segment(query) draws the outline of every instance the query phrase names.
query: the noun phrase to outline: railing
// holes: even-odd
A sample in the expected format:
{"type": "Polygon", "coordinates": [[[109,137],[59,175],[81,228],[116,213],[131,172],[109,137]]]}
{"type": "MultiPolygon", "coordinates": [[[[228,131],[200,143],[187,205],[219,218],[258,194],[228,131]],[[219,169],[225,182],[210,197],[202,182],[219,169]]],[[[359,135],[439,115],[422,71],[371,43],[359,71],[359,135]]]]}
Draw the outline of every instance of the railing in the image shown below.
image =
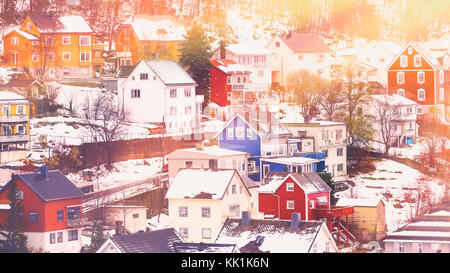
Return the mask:
{"type": "Polygon", "coordinates": [[[67,220],[66,223],[66,227],[68,228],[83,227],[88,225],[88,219],[86,218],[80,218],[82,219],[71,220],[67,220]]]}
{"type": "Polygon", "coordinates": [[[328,209],[329,208],[323,208],[319,207],[314,209],[315,214],[316,218],[333,218],[351,215],[354,213],[353,207],[342,207],[332,206],[328,209]]]}
{"type": "Polygon", "coordinates": [[[7,136],[0,136],[0,142],[23,142],[27,142],[29,138],[29,136],[27,135],[11,135],[7,136]]]}
{"type": "Polygon", "coordinates": [[[119,57],[132,57],[132,53],[130,52],[116,52],[116,56],[119,57]]]}
{"type": "Polygon", "coordinates": [[[24,122],[29,120],[29,116],[24,114],[25,115],[4,115],[0,116],[0,122],[4,123],[9,122],[24,122]]]}
{"type": "Polygon", "coordinates": [[[251,168],[253,167],[249,167],[248,169],[248,173],[251,174],[259,173],[260,171],[260,167],[258,166],[254,166],[256,167],[251,168]]]}

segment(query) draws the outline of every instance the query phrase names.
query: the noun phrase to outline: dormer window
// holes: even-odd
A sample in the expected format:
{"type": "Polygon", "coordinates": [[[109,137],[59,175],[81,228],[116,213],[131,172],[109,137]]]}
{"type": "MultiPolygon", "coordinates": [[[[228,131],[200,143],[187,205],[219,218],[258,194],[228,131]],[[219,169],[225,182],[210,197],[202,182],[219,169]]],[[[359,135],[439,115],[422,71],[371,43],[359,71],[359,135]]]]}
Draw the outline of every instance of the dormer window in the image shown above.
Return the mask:
{"type": "Polygon", "coordinates": [[[11,37],[11,44],[14,45],[18,45],[19,44],[19,40],[18,37],[11,37]]]}
{"type": "Polygon", "coordinates": [[[420,67],[421,65],[421,56],[419,55],[415,55],[414,58],[414,66],[416,67],[420,67]]]}
{"type": "Polygon", "coordinates": [[[403,67],[407,67],[408,65],[408,57],[406,55],[402,55],[400,58],[400,66],[403,67]]]}
{"type": "Polygon", "coordinates": [[[408,53],[409,55],[413,54],[413,48],[411,47],[408,48],[408,53]]]}

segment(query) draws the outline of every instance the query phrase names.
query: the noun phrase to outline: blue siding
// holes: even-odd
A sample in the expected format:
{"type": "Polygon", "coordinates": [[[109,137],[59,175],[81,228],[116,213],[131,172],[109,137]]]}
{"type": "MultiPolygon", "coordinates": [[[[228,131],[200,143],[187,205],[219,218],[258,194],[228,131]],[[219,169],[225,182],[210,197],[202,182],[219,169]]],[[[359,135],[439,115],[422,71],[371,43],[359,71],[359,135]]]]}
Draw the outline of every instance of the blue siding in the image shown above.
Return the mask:
{"type": "Polygon", "coordinates": [[[238,116],[236,116],[233,121],[228,124],[228,126],[223,129],[218,136],[219,147],[232,150],[246,152],[253,156],[261,156],[261,139],[259,135],[252,129],[248,126],[246,122],[238,116]],[[241,138],[236,138],[236,127],[244,127],[244,136],[241,138]],[[228,128],[233,128],[234,133],[232,138],[228,138],[227,132],[228,128]],[[249,138],[247,135],[247,129],[249,128],[252,130],[252,136],[249,138]]]}
{"type": "Polygon", "coordinates": [[[326,153],[320,152],[316,152],[318,153],[295,153],[294,156],[299,157],[303,157],[310,158],[314,159],[321,160],[326,158],[326,153]]]}

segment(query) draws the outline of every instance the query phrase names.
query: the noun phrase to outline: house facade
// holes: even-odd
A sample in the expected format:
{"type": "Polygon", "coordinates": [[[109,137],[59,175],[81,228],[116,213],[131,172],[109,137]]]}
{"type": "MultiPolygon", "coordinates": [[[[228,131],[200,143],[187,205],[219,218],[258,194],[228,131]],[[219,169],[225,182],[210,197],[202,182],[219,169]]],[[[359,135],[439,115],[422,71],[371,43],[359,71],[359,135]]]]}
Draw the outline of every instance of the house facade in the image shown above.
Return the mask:
{"type": "Polygon", "coordinates": [[[4,54],[3,58],[7,61],[6,65],[17,67],[20,69],[28,69],[33,77],[54,80],[60,80],[87,79],[92,78],[94,70],[95,61],[93,59],[94,38],[92,30],[83,18],[79,16],[70,15],[57,17],[40,15],[29,15],[18,29],[12,31],[3,36],[4,46],[4,54]]]}
{"type": "Polygon", "coordinates": [[[204,169],[181,169],[177,174],[166,195],[169,205],[169,225],[177,231],[186,242],[200,243],[198,242],[210,243],[214,242],[222,228],[223,224],[227,218],[239,218],[242,211],[246,211],[249,209],[250,197],[250,193],[236,170],[204,169]]]}
{"type": "Polygon", "coordinates": [[[326,208],[330,208],[329,200],[331,190],[325,182],[314,172],[305,172],[301,174],[297,173],[288,173],[270,173],[264,180],[258,191],[259,207],[259,211],[263,213],[265,218],[274,218],[287,220],[291,219],[292,213],[299,213],[302,220],[316,220],[314,209],[318,207],[326,208]]]}
{"type": "MultiPolygon", "coordinates": [[[[25,225],[24,232],[27,237],[27,247],[36,251],[40,250],[51,252],[80,252],[82,245],[81,230],[86,223],[82,218],[82,199],[83,193],[69,180],[59,171],[48,171],[46,167],[41,167],[41,171],[37,173],[18,174],[13,176],[11,181],[1,188],[0,193],[0,203],[5,204],[1,207],[9,206],[7,195],[10,183],[14,180],[17,184],[18,197],[22,200],[23,214],[25,225]]],[[[8,214],[8,209],[0,210],[0,222],[4,225],[5,218],[8,214]]]]}
{"type": "Polygon", "coordinates": [[[446,78],[446,70],[448,70],[444,62],[446,58],[437,58],[428,50],[413,42],[409,42],[395,58],[391,61],[387,67],[388,81],[388,88],[389,94],[398,94],[416,102],[419,104],[418,111],[419,116],[430,111],[430,107],[438,108],[440,113],[439,118],[445,118],[446,105],[449,105],[450,99],[448,94],[449,90],[446,78]]]}
{"type": "Polygon", "coordinates": [[[186,39],[182,36],[186,34],[184,26],[177,21],[176,18],[169,16],[157,16],[137,15],[122,24],[119,29],[117,38],[115,42],[116,46],[117,67],[124,66],[136,66],[141,60],[150,59],[167,59],[178,60],[180,55],[179,49],[181,41],[186,39]]]}
{"type": "Polygon", "coordinates": [[[0,124],[1,128],[0,135],[0,163],[4,164],[8,162],[20,160],[25,158],[27,153],[29,138],[30,126],[29,128],[30,112],[30,103],[22,96],[16,93],[8,91],[0,91],[0,105],[1,109],[0,116],[0,124]]]}
{"type": "Polygon", "coordinates": [[[112,228],[112,229],[116,229],[116,234],[124,234],[125,232],[134,233],[146,230],[147,224],[147,207],[143,206],[122,205],[118,204],[119,205],[109,205],[104,207],[103,209],[105,224],[112,228]]]}
{"type": "Polygon", "coordinates": [[[282,35],[275,35],[265,47],[274,53],[276,57],[274,63],[274,67],[272,75],[272,82],[284,86],[287,84],[286,80],[290,73],[299,71],[300,70],[307,70],[322,77],[329,78],[331,71],[331,59],[330,50],[321,37],[316,34],[307,34],[291,33],[292,32],[282,35]]]}
{"type": "Polygon", "coordinates": [[[314,120],[309,123],[299,122],[291,120],[282,120],[282,124],[294,135],[289,140],[289,151],[293,153],[324,153],[325,163],[324,170],[330,173],[334,177],[345,176],[347,172],[346,129],[346,123],[341,122],[325,121],[314,120]]]}
{"type": "Polygon", "coordinates": [[[203,96],[197,96],[195,90],[197,84],[175,61],[165,60],[152,61],[146,60],[140,62],[128,75],[125,80],[120,80],[121,84],[118,87],[118,95],[119,107],[127,113],[131,122],[164,124],[168,131],[177,131],[195,129],[199,124],[199,114],[202,108],[203,96]]]}

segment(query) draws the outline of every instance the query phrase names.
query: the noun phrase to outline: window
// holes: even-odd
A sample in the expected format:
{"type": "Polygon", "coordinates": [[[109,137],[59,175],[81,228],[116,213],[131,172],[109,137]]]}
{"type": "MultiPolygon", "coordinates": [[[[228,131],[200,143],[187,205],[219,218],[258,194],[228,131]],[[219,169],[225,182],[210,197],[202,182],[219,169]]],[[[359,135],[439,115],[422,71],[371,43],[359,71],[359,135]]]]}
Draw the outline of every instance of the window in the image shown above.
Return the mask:
{"type": "Polygon", "coordinates": [[[405,90],[403,89],[398,89],[397,94],[401,96],[405,96],[405,90]]]}
{"type": "Polygon", "coordinates": [[[49,61],[54,61],[54,53],[52,52],[47,52],[46,56],[46,60],[49,61]]]}
{"type": "Polygon", "coordinates": [[[445,92],[444,88],[440,88],[439,95],[440,100],[443,101],[444,100],[445,92]]]}
{"type": "Polygon", "coordinates": [[[71,52],[63,52],[63,61],[70,61],[71,59],[71,52]]]}
{"type": "Polygon", "coordinates": [[[184,238],[188,238],[188,228],[179,228],[179,232],[181,237],[184,238]]]}
{"type": "Polygon", "coordinates": [[[32,55],[32,61],[39,61],[39,54],[37,52],[33,52],[32,55]]]}
{"type": "Polygon", "coordinates": [[[228,138],[233,138],[234,136],[234,128],[227,128],[227,134],[228,138]]]}
{"type": "Polygon", "coordinates": [[[31,28],[31,23],[29,22],[27,22],[26,26],[27,30],[30,30],[31,28]]]}
{"type": "Polygon", "coordinates": [[[442,85],[444,82],[444,75],[445,77],[444,72],[442,69],[439,73],[439,81],[442,85]]]}
{"type": "Polygon", "coordinates": [[[404,253],[404,243],[398,243],[398,252],[400,253],[404,253]]]}
{"type": "Polygon", "coordinates": [[[338,148],[337,151],[337,156],[343,156],[343,148],[338,148]]]}
{"type": "Polygon", "coordinates": [[[402,55],[400,58],[400,66],[403,67],[407,67],[408,65],[408,57],[406,55],[402,55]]]}
{"type": "Polygon", "coordinates": [[[170,98],[176,98],[177,96],[177,89],[170,89],[170,98]]]}
{"type": "Polygon", "coordinates": [[[23,200],[24,198],[24,191],[22,190],[16,190],[16,195],[18,200],[23,200]]]}
{"type": "Polygon", "coordinates": [[[231,76],[227,76],[227,84],[231,84],[231,76]]]}
{"type": "Polygon", "coordinates": [[[58,243],[62,243],[63,241],[63,232],[57,232],[57,241],[58,243]]]}
{"type": "Polygon", "coordinates": [[[242,127],[236,127],[236,137],[239,138],[243,138],[244,136],[244,128],[242,127]]]}
{"type": "Polygon", "coordinates": [[[325,247],[325,251],[326,253],[330,252],[330,243],[328,242],[326,242],[325,247]]]}
{"type": "Polygon", "coordinates": [[[39,45],[39,41],[32,41],[32,45],[34,46],[35,45],[39,45]]]}
{"type": "Polygon", "coordinates": [[[338,164],[337,167],[337,171],[342,172],[343,170],[343,164],[338,164]]]}
{"type": "Polygon", "coordinates": [[[80,36],[80,46],[90,46],[91,44],[91,37],[89,36],[80,36]]]}
{"type": "Polygon", "coordinates": [[[141,73],[140,76],[140,80],[148,80],[148,73],[141,73]]]}
{"type": "Polygon", "coordinates": [[[140,98],[140,89],[131,89],[131,98],[140,98]]]}
{"type": "Polygon", "coordinates": [[[328,157],[328,149],[324,149],[326,150],[322,150],[322,153],[325,153],[325,157],[328,157]]]}
{"type": "Polygon", "coordinates": [[[135,219],[139,218],[139,214],[137,213],[136,213],[131,216],[135,219]]]}
{"type": "Polygon", "coordinates": [[[80,62],[90,62],[91,60],[91,53],[89,52],[80,52],[80,62]]]}
{"type": "Polygon", "coordinates": [[[241,79],[240,81],[240,77],[237,78],[237,83],[240,83],[241,79]]]}
{"type": "Polygon", "coordinates": [[[294,183],[286,183],[286,191],[291,192],[295,191],[294,190],[294,183]]]}
{"type": "Polygon", "coordinates": [[[407,114],[412,114],[412,107],[407,107],[407,114]]]}
{"type": "Polygon", "coordinates": [[[24,115],[25,113],[25,106],[23,105],[18,105],[17,108],[17,114],[20,115],[24,115]]]}
{"type": "Polygon", "coordinates": [[[240,215],[240,205],[231,205],[233,206],[229,206],[229,210],[230,214],[234,215],[235,217],[239,217],[240,215]]]}
{"type": "Polygon", "coordinates": [[[80,207],[70,207],[72,208],[67,208],[67,219],[68,221],[79,220],[81,217],[81,212],[80,207]]]}
{"type": "Polygon", "coordinates": [[[188,207],[179,207],[179,217],[188,217],[188,207]]]}
{"type": "Polygon", "coordinates": [[[421,56],[419,55],[415,55],[414,58],[414,66],[416,67],[420,67],[421,65],[421,56]]]}
{"type": "Polygon", "coordinates": [[[54,78],[55,76],[55,70],[51,68],[50,68],[48,72],[49,76],[49,78],[54,78]]]}
{"type": "Polygon", "coordinates": [[[19,61],[19,53],[17,52],[11,52],[11,63],[17,64],[19,61]]]}
{"type": "Polygon", "coordinates": [[[19,44],[19,40],[18,37],[11,37],[11,43],[12,45],[16,45],[19,44]]]}
{"type": "Polygon", "coordinates": [[[421,107],[417,107],[417,114],[422,114],[423,112],[422,113],[422,108],[421,107]]]}
{"type": "Polygon", "coordinates": [[[2,110],[3,116],[9,116],[10,114],[10,110],[9,106],[3,106],[2,110]]]}
{"type": "Polygon", "coordinates": [[[68,241],[73,241],[78,240],[78,230],[69,230],[68,233],[68,241]]]}
{"type": "Polygon", "coordinates": [[[252,129],[248,128],[247,129],[247,138],[252,138],[253,134],[253,133],[252,129]]]}
{"type": "Polygon", "coordinates": [[[192,168],[193,164],[193,161],[185,161],[185,168],[192,168]]]}
{"type": "Polygon", "coordinates": [[[38,213],[36,212],[30,212],[29,215],[29,220],[31,224],[39,223],[38,222],[38,213]]]}
{"type": "Polygon", "coordinates": [[[413,48],[411,47],[408,48],[408,53],[409,55],[413,54],[413,48]]]}
{"type": "Polygon", "coordinates": [[[418,101],[425,101],[425,90],[423,89],[419,89],[418,92],[418,96],[417,94],[418,98],[418,101]]]}
{"type": "Polygon", "coordinates": [[[231,190],[232,194],[236,194],[236,185],[232,185],[232,186],[231,190]]]}
{"type": "Polygon", "coordinates": [[[202,231],[202,238],[205,239],[210,239],[211,237],[211,229],[209,228],[203,228],[202,231]]]}
{"type": "Polygon", "coordinates": [[[192,111],[192,107],[190,106],[186,106],[185,109],[185,115],[191,115],[192,111]]]}
{"type": "Polygon", "coordinates": [[[172,116],[176,116],[177,114],[177,108],[175,107],[170,107],[170,113],[172,116]]]}
{"type": "Polygon", "coordinates": [[[71,37],[69,36],[63,36],[62,39],[62,44],[65,45],[70,45],[71,43],[71,37]]]}
{"type": "Polygon", "coordinates": [[[186,88],[185,87],[184,92],[185,97],[191,97],[191,88],[186,88]]]}
{"type": "Polygon", "coordinates": [[[210,217],[211,215],[211,211],[210,207],[202,207],[202,217],[210,217]]]}
{"type": "Polygon", "coordinates": [[[231,92],[228,92],[227,95],[227,100],[230,101],[231,99],[231,92]]]}
{"type": "Polygon", "coordinates": [[[49,36],[45,37],[45,44],[48,45],[52,45],[53,43],[53,37],[52,36],[49,36]]]}
{"type": "Polygon", "coordinates": [[[64,220],[64,210],[57,210],[57,222],[63,222],[64,220]]]}
{"type": "Polygon", "coordinates": [[[425,72],[421,72],[423,71],[417,73],[417,80],[419,84],[421,84],[425,83],[425,72]]]}
{"type": "Polygon", "coordinates": [[[418,243],[418,252],[421,253],[423,252],[423,244],[422,243],[418,243]]]}
{"type": "Polygon", "coordinates": [[[397,72],[397,83],[399,84],[403,84],[405,81],[405,77],[404,72],[397,72]]]}
{"type": "Polygon", "coordinates": [[[295,204],[293,200],[287,200],[287,209],[292,210],[295,208],[295,204]]]}
{"type": "Polygon", "coordinates": [[[56,242],[56,233],[52,233],[48,234],[50,235],[50,244],[55,244],[56,242]]]}
{"type": "Polygon", "coordinates": [[[314,200],[310,200],[310,209],[314,209],[315,207],[315,201],[314,200]]]}

